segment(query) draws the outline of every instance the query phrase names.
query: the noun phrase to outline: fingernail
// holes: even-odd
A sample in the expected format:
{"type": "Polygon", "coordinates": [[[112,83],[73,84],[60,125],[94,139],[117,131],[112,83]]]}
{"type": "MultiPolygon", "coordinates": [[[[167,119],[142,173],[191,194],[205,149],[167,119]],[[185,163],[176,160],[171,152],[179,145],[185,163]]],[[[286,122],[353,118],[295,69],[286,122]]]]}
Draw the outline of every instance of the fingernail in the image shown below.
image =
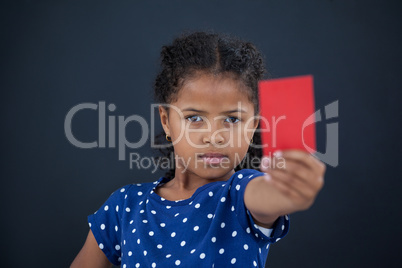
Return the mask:
{"type": "Polygon", "coordinates": [[[268,168],[270,163],[270,159],[268,157],[264,157],[262,160],[262,164],[264,168],[268,168]]]}
{"type": "Polygon", "coordinates": [[[271,180],[271,176],[267,173],[264,173],[266,181],[267,180],[271,180]]]}

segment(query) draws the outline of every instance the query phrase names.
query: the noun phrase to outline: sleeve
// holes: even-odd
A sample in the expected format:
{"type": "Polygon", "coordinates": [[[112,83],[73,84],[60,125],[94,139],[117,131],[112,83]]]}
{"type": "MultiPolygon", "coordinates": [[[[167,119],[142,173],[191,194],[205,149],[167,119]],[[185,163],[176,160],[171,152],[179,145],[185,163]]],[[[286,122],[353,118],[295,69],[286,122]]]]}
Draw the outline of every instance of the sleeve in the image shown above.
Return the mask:
{"type": "Polygon", "coordinates": [[[122,208],[124,208],[124,202],[127,188],[127,186],[119,189],[112,193],[110,197],[106,201],[94,214],[88,216],[88,224],[97,242],[99,247],[104,253],[110,262],[115,265],[120,265],[121,255],[121,228],[122,208]]]}
{"type": "Polygon", "coordinates": [[[232,204],[235,209],[237,217],[241,225],[246,231],[246,232],[251,234],[255,239],[259,241],[263,240],[263,241],[271,244],[276,242],[285,237],[288,232],[289,228],[289,215],[280,216],[275,222],[272,228],[272,232],[266,232],[263,227],[259,227],[254,221],[249,210],[246,207],[244,203],[244,194],[247,184],[253,179],[260,176],[262,176],[265,174],[261,172],[256,170],[250,169],[245,170],[241,170],[235,173],[230,190],[231,200],[232,204]]]}

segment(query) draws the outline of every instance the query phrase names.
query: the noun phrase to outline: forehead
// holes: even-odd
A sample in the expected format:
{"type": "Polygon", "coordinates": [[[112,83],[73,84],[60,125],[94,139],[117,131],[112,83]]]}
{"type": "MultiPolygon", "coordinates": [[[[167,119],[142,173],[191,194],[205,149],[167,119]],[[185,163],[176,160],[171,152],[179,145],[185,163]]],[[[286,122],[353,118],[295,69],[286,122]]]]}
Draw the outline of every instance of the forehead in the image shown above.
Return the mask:
{"type": "Polygon", "coordinates": [[[239,82],[234,79],[229,77],[208,75],[202,75],[186,81],[178,93],[176,101],[172,104],[177,106],[181,109],[190,107],[206,111],[224,111],[238,108],[239,103],[240,101],[241,108],[247,112],[254,113],[254,105],[249,99],[248,95],[239,82]]]}

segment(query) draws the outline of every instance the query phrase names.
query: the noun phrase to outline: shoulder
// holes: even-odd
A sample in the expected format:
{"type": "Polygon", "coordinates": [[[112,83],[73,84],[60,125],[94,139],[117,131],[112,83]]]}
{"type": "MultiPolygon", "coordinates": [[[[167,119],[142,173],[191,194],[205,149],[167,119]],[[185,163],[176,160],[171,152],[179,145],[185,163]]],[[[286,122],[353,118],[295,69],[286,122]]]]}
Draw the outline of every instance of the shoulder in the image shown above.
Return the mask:
{"type": "Polygon", "coordinates": [[[119,195],[124,197],[125,200],[128,196],[141,196],[148,193],[152,192],[155,187],[160,183],[161,179],[158,180],[153,182],[137,183],[128,184],[118,189],[112,193],[112,197],[114,195],[119,195]]]}
{"type": "Polygon", "coordinates": [[[134,183],[125,185],[117,189],[113,192],[110,195],[105,204],[119,204],[124,203],[127,199],[140,198],[152,192],[155,187],[160,181],[161,179],[158,180],[153,182],[139,183],[134,183]]]}

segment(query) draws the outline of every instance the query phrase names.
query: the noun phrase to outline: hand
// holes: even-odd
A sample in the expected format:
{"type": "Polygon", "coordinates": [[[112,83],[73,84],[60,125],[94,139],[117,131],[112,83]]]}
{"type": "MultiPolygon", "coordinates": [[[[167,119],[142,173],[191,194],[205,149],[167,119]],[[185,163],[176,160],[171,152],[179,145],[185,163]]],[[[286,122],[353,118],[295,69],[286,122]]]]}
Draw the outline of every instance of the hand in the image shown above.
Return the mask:
{"type": "Polygon", "coordinates": [[[268,182],[284,196],[287,200],[288,213],[308,209],[313,203],[318,193],[324,185],[324,175],[326,168],[325,164],[310,154],[300,150],[284,150],[279,152],[279,154],[274,154],[275,157],[263,157],[260,168],[261,171],[266,173],[270,176],[266,176],[268,182]]]}

